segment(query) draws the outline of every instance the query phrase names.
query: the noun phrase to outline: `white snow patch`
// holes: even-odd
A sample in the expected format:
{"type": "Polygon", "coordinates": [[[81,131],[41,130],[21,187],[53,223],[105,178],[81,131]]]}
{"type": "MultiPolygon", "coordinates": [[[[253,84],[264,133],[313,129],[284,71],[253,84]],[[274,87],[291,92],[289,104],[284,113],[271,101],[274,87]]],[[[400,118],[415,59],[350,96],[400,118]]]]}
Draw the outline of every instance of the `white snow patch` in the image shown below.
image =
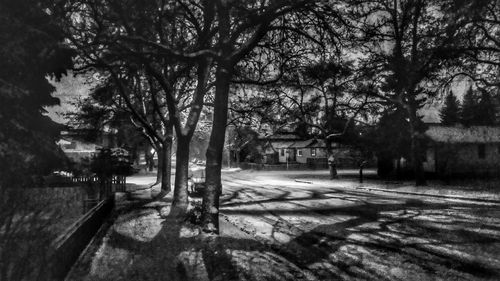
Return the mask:
{"type": "Polygon", "coordinates": [[[154,210],[146,210],[148,211],[136,212],[132,212],[118,218],[113,227],[116,232],[120,234],[138,241],[144,242],[148,242],[154,239],[160,231],[162,227],[162,223],[164,220],[160,218],[158,212],[154,210]]]}
{"type": "Polygon", "coordinates": [[[198,228],[190,227],[183,225],[180,230],[179,234],[179,238],[188,238],[195,237],[200,234],[200,232],[198,228]]]}

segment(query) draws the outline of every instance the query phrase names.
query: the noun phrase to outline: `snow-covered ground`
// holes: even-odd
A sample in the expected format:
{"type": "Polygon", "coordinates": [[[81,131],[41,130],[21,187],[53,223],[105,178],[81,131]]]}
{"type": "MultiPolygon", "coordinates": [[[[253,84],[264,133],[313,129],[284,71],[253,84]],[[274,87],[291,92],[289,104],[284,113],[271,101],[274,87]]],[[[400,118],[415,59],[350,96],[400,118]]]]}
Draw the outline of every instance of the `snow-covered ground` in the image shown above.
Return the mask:
{"type": "Polygon", "coordinates": [[[225,175],[221,212],[227,220],[260,240],[273,245],[291,263],[309,273],[318,280],[355,279],[378,280],[420,280],[451,279],[455,280],[500,279],[500,204],[474,202],[461,200],[379,192],[356,189],[360,184],[353,180],[326,180],[309,183],[295,179],[306,178],[304,174],[321,174],[325,171],[307,172],[244,172],[225,175]]]}
{"type": "MultiPolygon", "coordinates": [[[[70,280],[183,280],[188,277],[193,280],[498,280],[500,275],[500,203],[391,193],[361,189],[353,178],[342,177],[338,180],[310,181],[324,176],[325,171],[294,171],[264,172],[235,170],[223,172],[223,193],[221,199],[221,235],[216,238],[200,238],[198,229],[188,224],[178,224],[162,214],[168,214],[169,202],[128,203],[92,255],[88,259],[86,270],[75,271],[70,280]]],[[[132,179],[128,181],[146,182],[146,178],[132,179]]]]}

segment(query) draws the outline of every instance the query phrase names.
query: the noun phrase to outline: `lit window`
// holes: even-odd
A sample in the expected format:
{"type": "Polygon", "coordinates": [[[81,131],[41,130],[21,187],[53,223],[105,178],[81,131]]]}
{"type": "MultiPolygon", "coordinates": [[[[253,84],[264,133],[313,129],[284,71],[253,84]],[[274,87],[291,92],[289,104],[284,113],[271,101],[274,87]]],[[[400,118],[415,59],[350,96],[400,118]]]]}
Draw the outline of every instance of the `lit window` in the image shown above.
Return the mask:
{"type": "Polygon", "coordinates": [[[303,150],[299,149],[297,151],[297,156],[302,156],[302,151],[303,150]]]}
{"type": "Polygon", "coordinates": [[[315,148],[311,148],[311,156],[316,156],[316,149],[315,148]]]}
{"type": "Polygon", "coordinates": [[[480,159],[484,159],[485,157],[485,145],[483,144],[479,144],[478,147],[478,158],[480,159]]]}

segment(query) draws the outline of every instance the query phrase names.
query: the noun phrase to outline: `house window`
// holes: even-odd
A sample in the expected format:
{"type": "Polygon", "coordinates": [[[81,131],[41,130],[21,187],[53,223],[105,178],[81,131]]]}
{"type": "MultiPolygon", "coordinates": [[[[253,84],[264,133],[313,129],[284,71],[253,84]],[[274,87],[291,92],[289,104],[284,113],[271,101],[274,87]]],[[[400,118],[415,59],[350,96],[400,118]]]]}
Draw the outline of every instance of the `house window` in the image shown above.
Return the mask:
{"type": "Polygon", "coordinates": [[[311,156],[315,157],[316,155],[316,149],[315,148],[311,148],[311,156]]]}
{"type": "Polygon", "coordinates": [[[479,144],[478,147],[478,158],[480,159],[484,159],[485,157],[485,144],[479,144]]]}
{"type": "Polygon", "coordinates": [[[297,156],[300,156],[298,157],[302,156],[302,151],[303,150],[299,149],[297,151],[297,156]]]}
{"type": "Polygon", "coordinates": [[[284,156],[285,154],[285,149],[281,149],[281,156],[284,156]]]}

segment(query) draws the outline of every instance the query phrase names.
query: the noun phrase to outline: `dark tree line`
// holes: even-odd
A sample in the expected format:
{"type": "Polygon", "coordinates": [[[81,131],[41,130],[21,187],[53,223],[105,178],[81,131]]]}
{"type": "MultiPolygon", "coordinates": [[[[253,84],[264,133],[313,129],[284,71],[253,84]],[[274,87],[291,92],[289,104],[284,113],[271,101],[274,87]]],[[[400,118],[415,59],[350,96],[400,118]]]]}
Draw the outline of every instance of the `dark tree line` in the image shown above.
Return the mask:
{"type": "Polygon", "coordinates": [[[46,11],[52,7],[51,1],[37,0],[22,0],[18,1],[0,1],[0,60],[2,64],[0,70],[0,280],[43,280],[47,270],[40,265],[45,262],[54,235],[50,232],[49,225],[55,222],[59,216],[54,204],[46,204],[37,200],[36,195],[28,194],[27,189],[38,184],[38,176],[45,175],[56,169],[64,168],[65,156],[56,144],[62,127],[45,115],[44,106],[56,105],[59,101],[51,96],[55,88],[46,80],[49,76],[58,79],[72,66],[72,57],[74,53],[64,42],[64,35],[58,21],[46,11]]]}
{"type": "Polygon", "coordinates": [[[479,93],[473,91],[470,87],[463,97],[463,103],[460,102],[455,95],[451,91],[446,97],[443,107],[440,112],[441,123],[445,125],[452,125],[461,124],[466,126],[481,125],[488,125],[490,126],[497,125],[497,110],[498,100],[496,103],[488,91],[484,90],[479,93]]]}

